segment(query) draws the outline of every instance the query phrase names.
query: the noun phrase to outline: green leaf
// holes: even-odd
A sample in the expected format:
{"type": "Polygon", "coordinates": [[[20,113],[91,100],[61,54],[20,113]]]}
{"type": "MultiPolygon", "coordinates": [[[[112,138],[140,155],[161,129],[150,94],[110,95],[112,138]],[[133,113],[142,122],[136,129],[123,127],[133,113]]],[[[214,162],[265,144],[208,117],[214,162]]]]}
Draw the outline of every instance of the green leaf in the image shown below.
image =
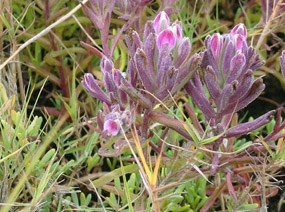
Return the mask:
{"type": "Polygon", "coordinates": [[[117,177],[124,175],[122,174],[134,173],[138,172],[139,168],[138,168],[137,164],[130,164],[116,169],[108,173],[102,177],[98,179],[93,181],[93,185],[97,188],[100,188],[108,183],[112,181],[117,177]],[[124,169],[124,173],[123,173],[122,169],[124,169]]]}

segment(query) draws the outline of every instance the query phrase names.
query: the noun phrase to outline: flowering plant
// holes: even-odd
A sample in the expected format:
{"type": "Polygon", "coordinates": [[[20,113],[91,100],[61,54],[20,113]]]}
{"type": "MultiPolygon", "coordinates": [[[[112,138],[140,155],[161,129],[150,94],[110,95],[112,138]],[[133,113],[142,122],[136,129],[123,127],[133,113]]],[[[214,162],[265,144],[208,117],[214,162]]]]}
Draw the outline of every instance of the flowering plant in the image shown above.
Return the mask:
{"type": "MultiPolygon", "coordinates": [[[[211,166],[202,168],[204,173],[208,173],[206,178],[213,176],[218,172],[225,171],[225,181],[230,196],[237,202],[238,198],[234,183],[239,187],[250,186],[247,180],[251,174],[235,174],[230,164],[232,160],[246,161],[245,149],[252,154],[256,151],[263,151],[250,142],[235,152],[235,141],[244,135],[251,133],[270,122],[275,113],[278,121],[272,132],[268,134],[264,141],[271,142],[284,137],[284,133],[280,133],[285,126],[281,116],[281,109],[270,111],[255,119],[244,123],[236,123],[238,112],[247,106],[259,96],[265,88],[262,77],[254,78],[254,72],[263,64],[253,47],[247,44],[247,30],[243,24],[236,25],[226,34],[215,33],[207,36],[205,40],[205,50],[191,55],[191,43],[188,37],[184,36],[181,21],[171,22],[167,12],[161,11],[153,20],[146,22],[143,33],[133,30],[124,36],[130,54],[126,74],[114,67],[110,55],[103,56],[101,64],[104,92],[90,73],[84,75],[83,84],[92,96],[104,103],[103,111],[99,111],[97,115],[97,124],[104,139],[110,144],[102,143],[99,152],[102,156],[116,156],[124,154],[124,150],[136,148],[143,163],[144,170],[148,173],[151,188],[155,190],[157,181],[153,178],[146,164],[141,145],[149,144],[154,151],[159,155],[159,165],[163,152],[163,147],[152,142],[155,136],[154,128],[158,125],[163,126],[160,140],[166,138],[171,128],[173,134],[178,134],[179,140],[183,142],[183,146],[192,145],[198,150],[206,148],[209,152],[202,153],[211,166]],[[184,108],[189,116],[188,121],[185,116],[180,119],[167,111],[178,106],[175,101],[179,101],[184,98],[191,99],[193,104],[184,104],[184,108]],[[198,107],[203,118],[200,122],[192,107],[198,107]],[[220,153],[231,154],[231,159],[220,153]]],[[[281,57],[281,65],[284,76],[285,64],[284,51],[281,57]]],[[[213,202],[207,202],[200,211],[207,211],[213,202]]],[[[185,168],[187,163],[179,164],[178,172],[185,168]]],[[[198,173],[203,173],[199,168],[195,167],[198,173]]],[[[254,163],[260,163],[254,159],[254,163]]],[[[256,202],[261,201],[257,197],[256,202]]],[[[119,4],[120,8],[124,6],[119,4]]]]}

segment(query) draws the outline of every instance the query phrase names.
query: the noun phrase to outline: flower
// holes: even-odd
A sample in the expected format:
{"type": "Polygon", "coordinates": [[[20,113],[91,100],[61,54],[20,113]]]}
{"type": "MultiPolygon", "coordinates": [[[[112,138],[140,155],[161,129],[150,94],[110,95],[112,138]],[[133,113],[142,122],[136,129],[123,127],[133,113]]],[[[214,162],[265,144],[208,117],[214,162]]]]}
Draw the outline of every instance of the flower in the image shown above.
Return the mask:
{"type": "Polygon", "coordinates": [[[120,134],[121,128],[127,131],[131,125],[133,121],[131,113],[129,109],[121,109],[120,106],[115,104],[110,107],[106,108],[106,106],[104,109],[97,118],[98,119],[99,118],[98,122],[103,123],[103,127],[102,132],[105,137],[116,136],[120,134]]]}
{"type": "Polygon", "coordinates": [[[172,30],[167,28],[167,29],[164,30],[160,32],[157,38],[157,44],[159,49],[163,49],[163,46],[166,45],[172,49],[175,46],[176,42],[176,37],[173,31],[172,30]]]}
{"type": "Polygon", "coordinates": [[[119,104],[121,108],[124,108],[127,103],[128,99],[126,93],[120,88],[121,80],[123,77],[121,72],[117,69],[115,69],[113,64],[108,58],[104,57],[103,57],[100,65],[104,76],[103,78],[104,86],[106,89],[107,93],[104,92],[99,86],[92,74],[88,73],[85,74],[83,78],[82,83],[84,86],[90,93],[94,98],[96,98],[105,103],[109,106],[116,104],[119,104]]]}
{"type": "Polygon", "coordinates": [[[226,114],[242,109],[259,96],[265,87],[261,78],[254,80],[252,73],[254,71],[263,64],[253,48],[248,46],[246,42],[246,37],[247,33],[244,24],[238,24],[229,33],[222,35],[218,33],[207,37],[205,41],[207,49],[205,53],[205,57],[201,66],[205,69],[204,80],[208,90],[217,108],[217,114],[221,117],[226,114]]]}
{"type": "MultiPolygon", "coordinates": [[[[195,54],[190,57],[191,44],[189,38],[183,37],[181,24],[178,20],[172,24],[170,23],[169,18],[166,12],[162,11],[155,17],[154,21],[149,21],[145,27],[143,39],[141,39],[138,33],[135,31],[125,38],[129,49],[131,58],[128,66],[128,70],[130,82],[128,83],[124,82],[124,83],[128,89],[123,89],[127,93],[133,96],[134,92],[130,93],[130,87],[136,88],[142,85],[144,90],[146,90],[151,93],[159,99],[164,100],[169,97],[169,94],[173,95],[184,87],[185,85],[193,75],[196,69],[197,70],[202,59],[202,54],[195,54]]],[[[141,99],[137,93],[134,98],[141,99]]],[[[143,95],[149,99],[149,95],[143,95]]],[[[150,101],[154,101],[152,97],[150,101]]]]}
{"type": "Polygon", "coordinates": [[[230,34],[234,36],[235,35],[239,34],[240,35],[244,38],[246,39],[247,37],[247,31],[245,25],[243,23],[239,23],[241,24],[238,24],[235,26],[234,27],[231,31],[230,34]]]}
{"type": "MultiPolygon", "coordinates": [[[[207,37],[205,40],[206,49],[202,63],[203,74],[195,73],[193,78],[186,85],[186,90],[191,96],[195,104],[200,108],[211,127],[218,129],[219,133],[225,132],[230,122],[232,114],[240,110],[245,107],[259,96],[265,87],[261,77],[254,80],[253,72],[263,64],[253,47],[247,45],[246,40],[247,36],[246,27],[242,24],[237,24],[230,32],[223,35],[216,33],[207,37]],[[209,94],[210,98],[206,95],[209,94]]],[[[228,136],[235,135],[240,135],[256,129],[261,125],[268,123],[273,112],[271,111],[266,114],[258,121],[242,124],[229,131],[228,136]]]]}
{"type": "Polygon", "coordinates": [[[167,14],[163,11],[161,11],[156,17],[153,22],[153,27],[156,34],[158,34],[162,31],[168,28],[170,24],[170,20],[167,14]]]}
{"type": "Polygon", "coordinates": [[[106,132],[107,132],[108,135],[116,136],[119,132],[120,128],[119,124],[117,120],[107,120],[104,122],[104,126],[103,133],[106,132]]]}
{"type": "Polygon", "coordinates": [[[108,97],[98,85],[94,78],[92,74],[88,73],[86,73],[83,78],[82,83],[84,86],[89,92],[92,96],[109,105],[111,104],[109,97],[108,97]]]}

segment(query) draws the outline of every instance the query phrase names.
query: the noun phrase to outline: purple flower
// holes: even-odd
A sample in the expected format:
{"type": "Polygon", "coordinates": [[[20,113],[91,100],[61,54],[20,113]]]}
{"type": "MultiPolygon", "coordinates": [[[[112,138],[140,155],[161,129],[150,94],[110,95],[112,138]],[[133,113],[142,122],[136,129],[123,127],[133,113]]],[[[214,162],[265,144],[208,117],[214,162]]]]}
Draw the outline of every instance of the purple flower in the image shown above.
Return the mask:
{"type": "Polygon", "coordinates": [[[124,108],[128,101],[127,95],[126,94],[120,87],[121,81],[123,77],[120,71],[120,70],[114,68],[112,63],[108,58],[104,57],[103,57],[101,61],[101,69],[103,73],[103,80],[105,88],[106,88],[106,94],[99,86],[92,75],[92,74],[89,73],[85,74],[82,82],[84,86],[90,93],[94,98],[96,98],[105,103],[109,106],[116,104],[119,104],[121,108],[124,108]]]}
{"type": "Polygon", "coordinates": [[[239,23],[241,24],[238,24],[235,26],[234,27],[231,31],[231,33],[230,31],[231,35],[235,35],[239,34],[240,35],[244,38],[246,39],[247,37],[247,31],[245,25],[243,23],[239,23]]]}
{"type": "Polygon", "coordinates": [[[170,20],[167,14],[163,11],[161,11],[156,17],[153,22],[153,26],[155,33],[159,34],[162,31],[169,27],[170,23],[170,20]]]}
{"type": "Polygon", "coordinates": [[[220,52],[220,49],[222,45],[222,37],[219,33],[215,33],[210,39],[209,44],[210,42],[209,46],[210,44],[211,51],[215,59],[216,61],[220,52]]]}
{"type": "Polygon", "coordinates": [[[128,109],[124,109],[122,110],[119,105],[111,105],[113,106],[106,108],[105,106],[104,111],[100,113],[98,122],[103,123],[103,129],[101,129],[103,134],[107,137],[112,136],[118,136],[121,129],[121,127],[126,131],[127,131],[133,122],[132,116],[130,111],[128,109]]]}
{"type": "Polygon", "coordinates": [[[172,27],[172,30],[178,42],[181,38],[182,40],[183,35],[182,30],[182,26],[180,21],[177,21],[173,23],[171,29],[172,27]]]}
{"type": "Polygon", "coordinates": [[[103,133],[106,132],[107,132],[108,135],[116,136],[119,132],[120,128],[119,124],[117,120],[107,120],[104,122],[104,126],[103,133]]]}
{"type": "Polygon", "coordinates": [[[243,24],[238,24],[233,28],[229,34],[221,35],[217,33],[211,36],[208,36],[205,41],[207,50],[206,50],[204,59],[202,65],[205,69],[204,80],[210,94],[217,108],[217,115],[221,117],[226,114],[242,109],[260,95],[264,88],[261,77],[255,81],[251,73],[263,64],[262,63],[252,47],[248,47],[246,40],[246,30],[243,24]]]}
{"type": "MultiPolygon", "coordinates": [[[[151,93],[159,99],[164,100],[178,91],[181,90],[193,75],[193,74],[198,68],[201,62],[202,54],[196,54],[191,57],[190,55],[191,45],[190,41],[187,37],[183,37],[181,24],[178,20],[171,25],[170,24],[169,18],[163,10],[156,17],[154,21],[146,23],[143,39],[140,38],[138,33],[134,31],[130,36],[127,36],[126,41],[129,48],[131,58],[128,65],[129,83],[135,89],[142,86],[146,90],[151,93]]],[[[130,95],[134,95],[134,92],[130,93],[130,89],[124,89],[124,91],[130,95]]],[[[135,98],[140,99],[139,92],[135,98]]],[[[145,97],[149,99],[149,95],[144,95],[145,97]]],[[[125,86],[129,88],[131,86],[125,86]]]]}
{"type": "Polygon", "coordinates": [[[89,92],[92,96],[109,105],[111,104],[109,97],[106,95],[98,85],[94,78],[92,74],[88,73],[86,73],[83,78],[82,83],[84,86],[89,92]]]}
{"type": "Polygon", "coordinates": [[[157,44],[159,49],[163,49],[164,44],[165,45],[171,48],[171,49],[175,46],[176,42],[176,37],[174,33],[171,29],[168,28],[164,30],[159,33],[157,40],[157,44]]]}
{"type": "MultiPolygon", "coordinates": [[[[186,85],[186,90],[191,96],[195,104],[200,108],[209,124],[214,128],[218,129],[219,133],[221,133],[228,128],[232,114],[240,110],[245,107],[259,96],[265,87],[261,78],[254,79],[253,72],[254,71],[263,64],[253,48],[248,46],[246,42],[247,33],[244,24],[237,24],[230,32],[223,35],[216,33],[206,38],[205,41],[206,49],[202,64],[203,71],[203,75],[196,74],[186,85]],[[207,95],[209,92],[210,98],[207,95]]],[[[252,122],[244,125],[239,125],[230,131],[228,135],[234,134],[237,135],[241,135],[259,127],[261,123],[263,125],[271,120],[267,118],[263,118],[263,122],[252,122]]],[[[274,112],[270,112],[263,117],[269,117],[274,112]]]]}

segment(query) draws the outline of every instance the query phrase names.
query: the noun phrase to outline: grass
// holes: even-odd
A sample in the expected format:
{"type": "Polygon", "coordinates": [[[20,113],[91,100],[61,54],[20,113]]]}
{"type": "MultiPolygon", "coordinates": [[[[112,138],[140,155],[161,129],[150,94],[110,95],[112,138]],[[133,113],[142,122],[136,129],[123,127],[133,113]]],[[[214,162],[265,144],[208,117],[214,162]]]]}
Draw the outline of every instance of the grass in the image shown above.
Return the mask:
{"type": "MultiPolygon", "coordinates": [[[[275,120],[250,135],[229,140],[234,148],[215,151],[210,148],[221,135],[208,138],[200,137],[196,126],[205,120],[202,113],[189,97],[182,97],[171,107],[164,108],[163,103],[157,107],[178,120],[184,131],[196,139],[190,142],[178,133],[154,122],[149,131],[154,135],[142,142],[135,126],[121,138],[126,142],[123,153],[118,156],[113,148],[114,140],[108,141],[110,145],[103,153],[109,157],[103,157],[99,149],[105,144],[96,127],[96,113],[103,107],[101,103],[87,94],[80,82],[85,71],[92,73],[100,80],[102,76],[99,65],[101,59],[93,52],[100,52],[101,41],[98,31],[84,13],[78,1],[57,0],[35,1],[3,0],[0,4],[0,194],[0,211],[169,211],[239,211],[266,210],[270,203],[269,198],[277,195],[281,212],[282,202],[280,186],[278,173],[284,165],[284,138],[277,138],[276,145],[263,142],[259,146],[254,142],[257,138],[262,141],[274,128],[275,120]],[[211,175],[212,160],[219,155],[225,163],[220,164],[215,175],[211,175]],[[251,150],[263,149],[258,154],[247,153],[251,150]],[[233,173],[237,174],[248,181],[242,182],[233,173]],[[185,102],[189,103],[189,111],[183,106],[185,102]],[[230,180],[234,182],[231,186],[226,183],[230,180]]],[[[253,5],[244,5],[235,1],[210,1],[206,4],[201,1],[191,1],[183,0],[176,3],[179,13],[173,13],[171,20],[180,19],[183,23],[183,31],[191,40],[193,53],[204,49],[203,41],[206,36],[218,31],[226,32],[236,23],[242,22],[246,23],[253,46],[267,62],[255,75],[273,76],[283,89],[284,94],[285,80],[280,73],[279,56],[284,47],[284,6],[281,0],[273,7],[271,15],[264,19],[260,0],[253,5]]],[[[116,67],[126,71],[128,51],[122,35],[114,49],[113,59],[116,67]]],[[[141,21],[153,19],[162,1],[155,1],[144,9],[141,21]]],[[[123,21],[112,15],[110,34],[111,38],[119,32],[123,21]]],[[[282,102],[277,102],[274,98],[270,99],[281,107],[282,102]]],[[[234,120],[238,122],[238,115],[233,113],[234,120]]],[[[250,119],[250,113],[244,119],[250,119]]]]}

